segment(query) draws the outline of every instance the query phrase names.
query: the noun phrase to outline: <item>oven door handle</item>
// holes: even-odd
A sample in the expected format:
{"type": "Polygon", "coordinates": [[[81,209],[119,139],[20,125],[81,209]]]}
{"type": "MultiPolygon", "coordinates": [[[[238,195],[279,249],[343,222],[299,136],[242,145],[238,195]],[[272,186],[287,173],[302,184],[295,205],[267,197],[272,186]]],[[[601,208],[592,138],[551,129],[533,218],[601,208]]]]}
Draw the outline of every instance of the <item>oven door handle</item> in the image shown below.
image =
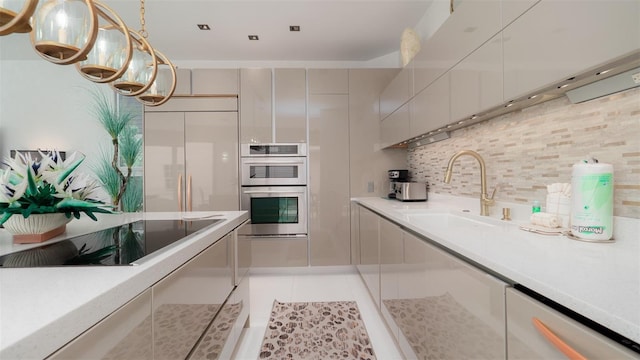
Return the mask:
{"type": "Polygon", "coordinates": [[[249,161],[243,160],[242,163],[246,165],[291,165],[289,164],[298,165],[304,165],[304,161],[302,160],[285,160],[271,159],[267,159],[269,160],[261,161],[249,161]]]}
{"type": "Polygon", "coordinates": [[[277,190],[270,191],[258,190],[246,190],[248,191],[243,191],[243,194],[303,194],[306,192],[302,191],[297,191],[277,190]]]}

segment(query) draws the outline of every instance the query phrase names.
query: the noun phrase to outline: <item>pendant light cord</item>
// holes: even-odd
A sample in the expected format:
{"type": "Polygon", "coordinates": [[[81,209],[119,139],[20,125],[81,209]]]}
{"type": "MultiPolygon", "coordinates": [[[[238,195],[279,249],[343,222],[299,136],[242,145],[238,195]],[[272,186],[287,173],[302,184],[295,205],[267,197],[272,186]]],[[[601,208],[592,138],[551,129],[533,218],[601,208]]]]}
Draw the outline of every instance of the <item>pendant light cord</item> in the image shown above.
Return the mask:
{"type": "Polygon", "coordinates": [[[148,36],[148,34],[145,27],[146,23],[145,22],[145,6],[144,1],[146,0],[140,0],[140,20],[141,28],[139,32],[140,35],[146,39],[148,36]]]}

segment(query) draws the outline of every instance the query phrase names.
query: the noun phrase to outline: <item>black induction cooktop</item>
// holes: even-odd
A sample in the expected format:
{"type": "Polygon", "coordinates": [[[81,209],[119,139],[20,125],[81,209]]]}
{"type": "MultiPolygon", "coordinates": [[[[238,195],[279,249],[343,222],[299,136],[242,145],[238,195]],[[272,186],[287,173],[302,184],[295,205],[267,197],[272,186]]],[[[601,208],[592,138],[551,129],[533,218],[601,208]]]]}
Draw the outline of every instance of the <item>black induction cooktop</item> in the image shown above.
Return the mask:
{"type": "Polygon", "coordinates": [[[83,235],[9,254],[0,257],[0,267],[42,267],[75,265],[94,266],[105,266],[132,265],[142,258],[152,253],[222,220],[218,219],[199,219],[195,221],[171,220],[142,220],[83,235]]]}

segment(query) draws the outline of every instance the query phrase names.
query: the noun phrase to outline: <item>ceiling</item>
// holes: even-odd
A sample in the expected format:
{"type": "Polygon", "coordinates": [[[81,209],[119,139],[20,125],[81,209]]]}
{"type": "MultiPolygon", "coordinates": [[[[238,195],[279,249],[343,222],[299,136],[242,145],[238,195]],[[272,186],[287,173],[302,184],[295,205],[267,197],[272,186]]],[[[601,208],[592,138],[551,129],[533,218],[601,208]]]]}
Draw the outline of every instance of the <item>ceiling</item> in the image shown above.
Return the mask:
{"type": "MultiPolygon", "coordinates": [[[[253,0],[145,0],[145,20],[150,44],[173,60],[220,61],[367,61],[398,51],[401,33],[405,28],[416,26],[433,0],[292,0],[286,1],[253,0]],[[197,24],[207,24],[212,28],[208,31],[198,30],[197,24]],[[289,32],[289,25],[300,25],[300,32],[289,32]],[[250,41],[247,35],[259,35],[259,41],[250,41]]],[[[32,49],[27,34],[13,34],[0,37],[0,59],[15,60],[38,58],[32,49]]],[[[104,4],[114,9],[131,29],[140,30],[140,2],[135,0],[103,0],[104,4]]]]}

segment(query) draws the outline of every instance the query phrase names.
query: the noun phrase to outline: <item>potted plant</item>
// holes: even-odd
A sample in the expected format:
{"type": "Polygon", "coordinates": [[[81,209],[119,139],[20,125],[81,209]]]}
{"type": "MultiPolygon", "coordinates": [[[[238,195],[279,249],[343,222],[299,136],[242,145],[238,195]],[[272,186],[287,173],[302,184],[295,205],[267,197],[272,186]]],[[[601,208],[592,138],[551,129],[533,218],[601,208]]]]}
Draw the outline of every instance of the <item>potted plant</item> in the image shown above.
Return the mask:
{"type": "Polygon", "coordinates": [[[14,242],[20,243],[45,241],[65,231],[65,226],[73,217],[78,218],[82,212],[95,221],[97,219],[94,213],[112,213],[110,206],[92,197],[97,187],[96,182],[83,175],[72,175],[85,158],[83,154],[74,151],[64,162],[57,151],[47,153],[39,152],[41,159],[35,159],[29,154],[16,152],[14,157],[5,159],[6,169],[0,169],[0,225],[4,224],[5,229],[14,234],[14,242]]]}

